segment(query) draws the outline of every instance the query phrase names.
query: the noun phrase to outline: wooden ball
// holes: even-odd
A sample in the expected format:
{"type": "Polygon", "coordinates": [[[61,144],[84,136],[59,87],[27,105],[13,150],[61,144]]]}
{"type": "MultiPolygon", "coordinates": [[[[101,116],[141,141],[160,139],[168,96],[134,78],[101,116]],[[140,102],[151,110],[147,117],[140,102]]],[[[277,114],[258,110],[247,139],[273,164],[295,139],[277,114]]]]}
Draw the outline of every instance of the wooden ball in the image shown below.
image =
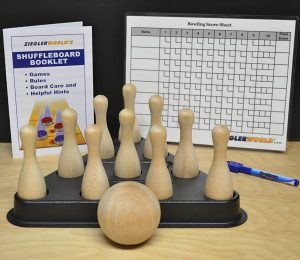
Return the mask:
{"type": "Polygon", "coordinates": [[[147,240],[153,235],[159,224],[161,215],[161,211],[159,202],[154,193],[146,186],[137,182],[127,181],[125,182],[119,183],[113,186],[105,192],[99,203],[98,210],[98,221],[102,231],[103,231],[106,236],[115,242],[125,245],[133,245],[141,243],[147,240]]]}

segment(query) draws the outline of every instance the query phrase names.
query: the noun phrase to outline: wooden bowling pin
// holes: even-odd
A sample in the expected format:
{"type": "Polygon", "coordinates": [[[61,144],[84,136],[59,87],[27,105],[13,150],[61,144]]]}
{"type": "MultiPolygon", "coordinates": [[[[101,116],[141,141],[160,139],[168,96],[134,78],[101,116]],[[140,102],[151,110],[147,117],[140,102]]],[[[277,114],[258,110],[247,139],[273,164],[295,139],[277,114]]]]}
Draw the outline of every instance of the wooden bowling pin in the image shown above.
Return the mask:
{"type": "Polygon", "coordinates": [[[227,150],[227,146],[229,138],[230,133],[227,127],[223,125],[218,125],[213,128],[212,132],[212,136],[214,147],[214,152],[213,161],[210,169],[207,176],[204,188],[204,192],[205,196],[211,199],[218,200],[228,200],[232,199],[233,195],[233,185],[231,176],[228,168],[226,156],[227,150]]]}
{"type": "MultiPolygon", "coordinates": [[[[132,111],[134,115],[134,120],[133,133],[134,143],[137,143],[141,141],[141,134],[140,127],[136,118],[135,111],[135,104],[136,92],[136,88],[134,84],[125,84],[122,90],[124,102],[124,108],[132,110],[132,111]]],[[[122,126],[120,126],[119,133],[119,141],[121,141],[122,130],[122,126]]]]}
{"type": "Polygon", "coordinates": [[[76,134],[77,114],[75,110],[71,108],[66,108],[62,113],[62,122],[64,130],[64,141],[62,149],[60,155],[58,165],[58,175],[65,178],[72,178],[77,177],[83,175],[84,171],[84,166],[82,157],[77,145],[76,134]]]}
{"type": "Polygon", "coordinates": [[[133,137],[133,128],[135,117],[131,109],[124,109],[119,113],[119,118],[120,124],[122,128],[122,137],[120,145],[116,158],[114,171],[116,176],[123,178],[131,178],[138,177],[141,173],[141,168],[139,158],[134,144],[133,137]]]}
{"type": "Polygon", "coordinates": [[[165,158],[165,145],[167,132],[164,126],[158,125],[154,125],[150,128],[149,135],[152,147],[152,159],[150,167],[147,175],[145,184],[154,192],[159,200],[168,199],[173,195],[173,190],[172,183],[168,168],[167,169],[165,158]]]}
{"type": "Polygon", "coordinates": [[[180,138],[180,141],[176,152],[173,164],[173,168],[172,172],[174,176],[181,178],[193,178],[199,174],[199,166],[196,154],[193,146],[192,139],[192,127],[194,120],[194,114],[192,110],[188,108],[184,108],[179,111],[180,138]]]}
{"type": "MultiPolygon", "coordinates": [[[[154,125],[161,125],[161,118],[163,107],[163,99],[161,96],[157,95],[153,95],[149,100],[149,107],[151,115],[151,119],[149,131],[151,127],[154,125]]],[[[149,132],[148,132],[147,136],[145,140],[143,154],[145,158],[151,159],[152,157],[152,149],[150,140],[149,136],[149,132]]],[[[164,152],[164,156],[167,157],[168,153],[167,145],[165,141],[164,152]]]]}
{"type": "Polygon", "coordinates": [[[24,155],[23,162],[19,178],[18,185],[18,189],[17,193],[20,198],[28,200],[33,200],[40,199],[46,196],[47,192],[44,177],[40,168],[37,161],[36,154],[36,143],[37,131],[35,127],[31,125],[26,125],[21,128],[20,133],[24,155]]]}
{"type": "Polygon", "coordinates": [[[96,125],[102,132],[102,139],[100,143],[100,147],[99,147],[102,160],[103,159],[108,159],[113,157],[115,152],[113,143],[112,138],[108,129],[107,122],[106,118],[108,105],[108,101],[106,97],[102,95],[98,95],[94,98],[93,102],[96,118],[96,125]]]}
{"type": "Polygon", "coordinates": [[[89,125],[85,131],[85,138],[87,143],[88,151],[88,158],[82,182],[81,190],[81,194],[83,198],[90,200],[99,200],[107,189],[109,188],[109,184],[106,172],[102,163],[101,156],[99,153],[99,147],[101,142],[102,136],[101,129],[95,125],[89,125]]]}

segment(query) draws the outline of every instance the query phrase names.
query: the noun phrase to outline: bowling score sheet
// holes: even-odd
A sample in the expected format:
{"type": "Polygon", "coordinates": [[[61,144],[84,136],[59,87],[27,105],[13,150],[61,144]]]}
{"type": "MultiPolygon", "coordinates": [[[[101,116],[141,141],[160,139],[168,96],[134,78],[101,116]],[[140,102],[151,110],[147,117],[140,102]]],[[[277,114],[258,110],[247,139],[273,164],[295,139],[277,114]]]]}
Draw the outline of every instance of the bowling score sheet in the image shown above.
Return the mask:
{"type": "Polygon", "coordinates": [[[137,86],[136,109],[137,118],[141,126],[142,135],[146,137],[150,122],[150,113],[148,105],[148,101],[151,96],[157,94],[161,95],[164,100],[164,108],[162,114],[162,123],[167,129],[169,142],[178,142],[180,133],[178,121],[178,111],[184,107],[188,107],[194,111],[193,140],[195,144],[212,145],[211,131],[215,125],[224,124],[230,129],[229,147],[234,147],[285,151],[286,147],[292,78],[297,18],[274,19],[229,17],[223,18],[215,16],[205,17],[190,16],[145,14],[126,14],[126,82],[132,82],[137,86]]]}

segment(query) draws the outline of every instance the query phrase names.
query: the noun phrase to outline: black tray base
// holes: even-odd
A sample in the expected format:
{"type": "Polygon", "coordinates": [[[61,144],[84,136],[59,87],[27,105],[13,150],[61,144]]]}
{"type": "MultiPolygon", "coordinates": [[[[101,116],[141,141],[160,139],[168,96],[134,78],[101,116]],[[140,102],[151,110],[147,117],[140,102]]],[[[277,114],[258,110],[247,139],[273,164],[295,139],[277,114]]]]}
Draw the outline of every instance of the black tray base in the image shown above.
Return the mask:
{"type": "MultiPolygon", "coordinates": [[[[59,177],[56,171],[45,177],[48,193],[45,198],[38,200],[24,200],[18,197],[16,192],[14,199],[14,208],[9,211],[7,215],[8,221],[15,225],[25,227],[99,227],[97,219],[97,213],[98,201],[94,200],[86,200],[82,198],[80,192],[82,177],[67,179],[59,177]]],[[[190,179],[181,179],[172,175],[171,168],[174,156],[170,153],[166,159],[172,180],[174,195],[169,199],[160,201],[161,211],[161,221],[159,227],[187,227],[233,227],[243,224],[247,219],[247,215],[245,211],[240,208],[240,198],[238,193],[234,192],[232,200],[220,201],[210,200],[203,195],[204,184],[206,178],[206,174],[202,172],[197,177],[190,179]]],[[[136,145],[141,162],[141,176],[129,180],[144,183],[150,164],[150,160],[143,158],[142,153],[143,141],[136,145]]],[[[103,164],[106,170],[110,184],[111,185],[128,180],[120,178],[114,175],[114,158],[109,160],[103,160],[103,164]]],[[[116,151],[118,148],[118,143],[116,143],[116,151]]],[[[84,160],[86,163],[86,156],[84,160]]]]}

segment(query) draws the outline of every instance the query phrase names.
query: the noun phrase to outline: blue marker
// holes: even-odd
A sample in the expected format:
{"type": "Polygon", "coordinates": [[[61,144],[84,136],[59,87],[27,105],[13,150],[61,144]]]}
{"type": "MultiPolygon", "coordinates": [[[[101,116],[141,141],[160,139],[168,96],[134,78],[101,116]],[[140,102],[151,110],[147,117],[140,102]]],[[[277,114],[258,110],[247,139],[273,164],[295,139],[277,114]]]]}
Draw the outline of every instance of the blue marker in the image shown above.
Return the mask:
{"type": "Polygon", "coordinates": [[[298,186],[299,184],[299,180],[297,179],[284,176],[259,170],[257,169],[246,167],[241,163],[231,161],[227,161],[228,165],[230,171],[236,173],[242,173],[255,176],[258,177],[274,181],[293,186],[298,186]]]}

